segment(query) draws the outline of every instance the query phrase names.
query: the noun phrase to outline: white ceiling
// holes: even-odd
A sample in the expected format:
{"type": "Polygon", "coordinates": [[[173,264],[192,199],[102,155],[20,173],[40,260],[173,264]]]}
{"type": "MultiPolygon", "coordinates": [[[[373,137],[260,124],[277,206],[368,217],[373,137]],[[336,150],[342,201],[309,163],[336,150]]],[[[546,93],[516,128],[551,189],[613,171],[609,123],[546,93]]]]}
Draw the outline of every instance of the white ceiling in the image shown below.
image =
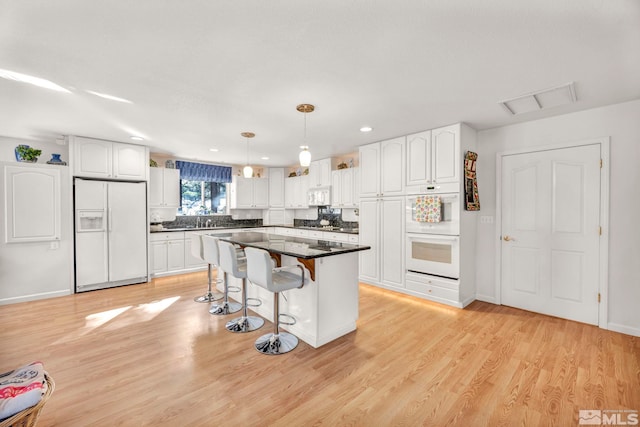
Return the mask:
{"type": "Polygon", "coordinates": [[[304,132],[304,116],[294,108],[300,103],[316,104],[316,111],[307,116],[307,142],[315,159],[356,151],[359,145],[462,121],[479,130],[640,98],[640,0],[392,0],[244,0],[240,1],[116,0],[0,0],[0,68],[48,79],[72,91],[58,92],[0,78],[0,135],[35,140],[49,140],[71,134],[127,142],[133,133],[143,136],[154,152],[168,153],[180,158],[242,165],[246,158],[245,140],[239,134],[245,130],[257,133],[250,145],[251,163],[272,166],[295,165],[304,132]],[[497,102],[573,81],[578,101],[571,105],[510,117],[497,102]],[[132,101],[131,105],[97,97],[86,90],[114,95],[132,101]],[[375,129],[367,134],[358,131],[365,124],[375,129]]]}

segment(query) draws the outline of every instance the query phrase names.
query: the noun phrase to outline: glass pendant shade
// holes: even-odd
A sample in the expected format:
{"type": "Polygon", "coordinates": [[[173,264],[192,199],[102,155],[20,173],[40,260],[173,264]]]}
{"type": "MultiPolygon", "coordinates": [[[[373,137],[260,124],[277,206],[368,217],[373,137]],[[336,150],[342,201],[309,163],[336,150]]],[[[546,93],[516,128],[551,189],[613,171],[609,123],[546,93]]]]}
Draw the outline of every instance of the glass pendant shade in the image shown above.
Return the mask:
{"type": "Polygon", "coordinates": [[[299,157],[300,165],[304,167],[308,167],[310,165],[311,159],[311,154],[306,147],[300,152],[299,157]]]}
{"type": "Polygon", "coordinates": [[[251,166],[247,165],[243,168],[243,176],[246,178],[251,178],[253,175],[253,170],[251,166]]]}

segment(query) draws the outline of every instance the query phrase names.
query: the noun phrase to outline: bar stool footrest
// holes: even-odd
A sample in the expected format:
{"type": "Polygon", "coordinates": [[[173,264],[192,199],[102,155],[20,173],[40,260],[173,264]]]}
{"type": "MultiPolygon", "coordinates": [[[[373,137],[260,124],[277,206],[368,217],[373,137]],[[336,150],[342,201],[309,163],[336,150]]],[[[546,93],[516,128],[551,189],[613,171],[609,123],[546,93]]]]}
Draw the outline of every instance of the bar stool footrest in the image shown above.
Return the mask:
{"type": "Polygon", "coordinates": [[[279,313],[279,323],[283,325],[294,325],[297,323],[296,319],[292,315],[284,313],[279,313]],[[288,318],[292,320],[289,321],[284,321],[280,320],[282,317],[288,318]]]}
{"type": "Polygon", "coordinates": [[[258,307],[262,305],[262,300],[261,300],[258,298],[246,298],[247,304],[246,302],[247,307],[258,307]],[[249,301],[256,301],[258,302],[251,303],[250,305],[249,301]]]}

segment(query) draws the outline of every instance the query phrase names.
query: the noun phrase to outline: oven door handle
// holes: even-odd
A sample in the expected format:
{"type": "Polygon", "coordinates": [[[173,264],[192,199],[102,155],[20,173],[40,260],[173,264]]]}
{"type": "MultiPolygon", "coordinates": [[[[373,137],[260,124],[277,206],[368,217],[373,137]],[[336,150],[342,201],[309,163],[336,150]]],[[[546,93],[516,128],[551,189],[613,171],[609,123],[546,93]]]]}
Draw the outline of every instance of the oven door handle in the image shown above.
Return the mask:
{"type": "Polygon", "coordinates": [[[407,237],[414,240],[422,240],[424,241],[435,240],[458,241],[459,236],[440,235],[436,234],[429,234],[428,237],[424,237],[428,235],[424,234],[417,234],[409,233],[408,232],[407,237]]]}

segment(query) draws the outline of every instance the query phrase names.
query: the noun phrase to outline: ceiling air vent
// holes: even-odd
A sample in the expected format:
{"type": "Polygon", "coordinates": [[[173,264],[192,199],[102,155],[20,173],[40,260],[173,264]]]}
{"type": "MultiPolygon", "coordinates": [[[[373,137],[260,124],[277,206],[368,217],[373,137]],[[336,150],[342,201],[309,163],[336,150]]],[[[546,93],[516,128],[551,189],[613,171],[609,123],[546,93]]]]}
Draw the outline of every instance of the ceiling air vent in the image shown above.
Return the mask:
{"type": "Polygon", "coordinates": [[[576,102],[576,96],[575,94],[574,81],[563,85],[531,93],[507,100],[499,102],[511,115],[515,115],[544,109],[572,103],[576,102]]]}

